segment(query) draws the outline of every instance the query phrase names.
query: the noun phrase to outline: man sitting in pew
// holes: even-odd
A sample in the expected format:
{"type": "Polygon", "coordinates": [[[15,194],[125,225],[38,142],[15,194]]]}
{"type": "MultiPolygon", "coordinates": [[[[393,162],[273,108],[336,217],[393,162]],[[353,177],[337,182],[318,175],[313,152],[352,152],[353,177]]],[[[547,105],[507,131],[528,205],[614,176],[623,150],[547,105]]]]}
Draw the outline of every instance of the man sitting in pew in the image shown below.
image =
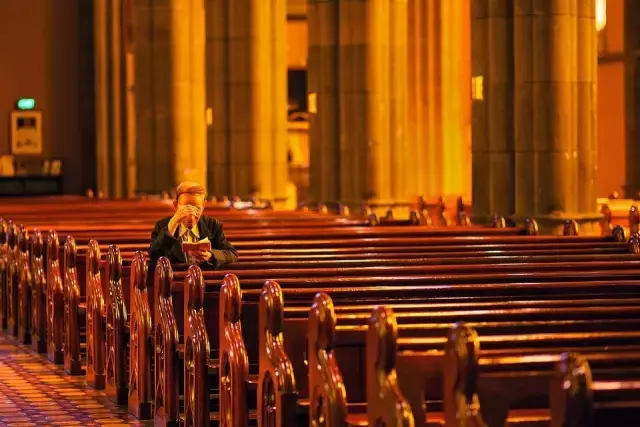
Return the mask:
{"type": "Polygon", "coordinates": [[[215,218],[210,216],[202,215],[206,199],[206,192],[200,184],[192,182],[184,182],[179,185],[176,191],[176,198],[173,203],[176,210],[174,216],[161,219],[156,223],[152,233],[149,254],[151,265],[155,265],[158,259],[163,256],[167,257],[172,264],[179,263],[197,264],[204,268],[218,268],[232,263],[237,260],[238,253],[231,243],[226,238],[222,228],[222,223],[215,218]]]}

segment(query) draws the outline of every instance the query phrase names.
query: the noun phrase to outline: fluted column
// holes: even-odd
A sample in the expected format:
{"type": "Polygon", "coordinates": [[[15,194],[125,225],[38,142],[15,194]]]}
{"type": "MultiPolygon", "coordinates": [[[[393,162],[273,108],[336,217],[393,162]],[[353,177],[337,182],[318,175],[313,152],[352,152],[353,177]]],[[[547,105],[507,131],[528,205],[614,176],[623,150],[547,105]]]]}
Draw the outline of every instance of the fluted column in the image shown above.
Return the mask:
{"type": "Polygon", "coordinates": [[[231,189],[230,176],[231,172],[230,159],[230,109],[229,88],[228,84],[230,77],[230,60],[228,26],[228,2],[224,0],[207,0],[206,7],[206,45],[207,105],[211,110],[211,124],[207,132],[208,160],[207,180],[209,193],[215,196],[231,196],[231,189]]]}
{"type": "Polygon", "coordinates": [[[208,56],[207,76],[212,85],[208,93],[208,101],[212,109],[212,127],[209,134],[209,145],[212,150],[209,160],[215,169],[208,175],[218,195],[255,196],[281,202],[285,202],[288,176],[287,159],[287,78],[286,47],[286,0],[273,0],[268,2],[257,0],[208,0],[207,5],[208,56]]]}
{"type": "Polygon", "coordinates": [[[421,53],[424,63],[422,70],[422,92],[424,135],[423,144],[424,158],[424,167],[426,171],[424,186],[424,195],[429,197],[441,195],[442,185],[444,141],[442,131],[442,31],[443,27],[442,16],[442,0],[425,0],[422,10],[422,37],[421,41],[422,45],[421,53]]]}
{"type": "Polygon", "coordinates": [[[409,168],[410,163],[409,158],[415,154],[409,150],[408,139],[408,102],[409,80],[408,57],[409,49],[407,28],[409,16],[409,0],[390,0],[390,26],[389,30],[390,34],[389,59],[390,68],[389,73],[389,116],[390,136],[389,140],[390,148],[390,169],[389,173],[391,178],[389,191],[391,199],[396,202],[406,202],[417,195],[410,191],[409,182],[413,180],[412,172],[409,168]]]}
{"type": "Polygon", "coordinates": [[[440,30],[442,47],[440,52],[441,70],[441,101],[442,139],[440,143],[444,146],[442,152],[442,184],[439,194],[462,196],[466,198],[470,195],[471,181],[470,168],[471,164],[470,141],[470,109],[469,105],[470,93],[470,8],[468,0],[441,0],[441,25],[440,30]]]}
{"type": "Polygon", "coordinates": [[[558,1],[533,4],[530,2],[520,1],[515,3],[515,15],[514,32],[516,40],[515,47],[516,150],[517,154],[517,211],[521,214],[546,215],[564,213],[575,213],[577,209],[577,130],[576,65],[576,10],[570,1],[558,1]]]}
{"type": "MultiPolygon", "coordinates": [[[[492,214],[513,215],[515,208],[514,126],[513,59],[513,5],[512,1],[496,2],[489,2],[482,0],[472,0],[472,27],[471,66],[474,91],[474,98],[472,102],[472,193],[474,217],[488,219],[492,214]]],[[[532,172],[526,170],[517,173],[527,174],[532,172]]]]}
{"type": "Polygon", "coordinates": [[[341,199],[348,204],[358,204],[365,200],[372,203],[388,202],[391,196],[390,175],[389,77],[389,42],[390,14],[389,0],[340,0],[340,84],[341,159],[340,165],[341,177],[341,199]]]}
{"type": "Polygon", "coordinates": [[[414,26],[417,32],[417,48],[412,51],[414,58],[410,58],[411,72],[419,75],[419,84],[414,88],[419,94],[418,110],[421,126],[417,153],[420,159],[420,177],[418,183],[420,194],[430,197],[442,195],[468,196],[471,190],[470,109],[469,105],[470,91],[470,5],[468,0],[425,0],[413,4],[409,30],[414,26]]]}
{"type": "Polygon", "coordinates": [[[173,127],[173,156],[174,184],[184,181],[195,181],[206,185],[207,151],[206,145],[204,60],[205,56],[204,9],[202,2],[187,0],[170,0],[171,44],[170,48],[172,72],[170,89],[172,96],[170,113],[173,127]]]}
{"type": "Polygon", "coordinates": [[[338,0],[325,1],[309,0],[308,5],[309,48],[308,53],[308,86],[310,113],[310,189],[311,199],[315,201],[336,201],[340,199],[340,115],[338,87],[338,45],[339,41],[338,0]]]}
{"type": "Polygon", "coordinates": [[[423,10],[425,6],[424,0],[409,0],[409,13],[407,29],[408,33],[408,74],[409,88],[408,97],[407,162],[407,173],[412,175],[412,179],[407,179],[406,184],[409,195],[421,195],[425,193],[424,183],[425,177],[428,172],[424,166],[424,156],[423,151],[425,135],[424,134],[423,97],[422,93],[424,60],[421,51],[424,38],[422,34],[423,10]]]}
{"type": "Polygon", "coordinates": [[[578,96],[577,102],[578,110],[578,206],[579,212],[590,213],[596,209],[595,179],[597,164],[597,71],[598,64],[597,43],[597,34],[595,22],[595,13],[594,0],[579,0],[577,14],[577,25],[578,31],[576,44],[578,52],[577,64],[578,96]]]}
{"type": "Polygon", "coordinates": [[[476,79],[483,77],[481,97],[473,101],[473,201],[475,214],[485,217],[493,213],[510,214],[514,205],[516,219],[534,215],[548,231],[558,229],[566,218],[574,218],[591,227],[597,221],[593,188],[596,164],[595,146],[596,120],[595,115],[597,47],[595,41],[595,0],[567,0],[495,2],[477,0],[473,3],[473,74],[476,79]]]}

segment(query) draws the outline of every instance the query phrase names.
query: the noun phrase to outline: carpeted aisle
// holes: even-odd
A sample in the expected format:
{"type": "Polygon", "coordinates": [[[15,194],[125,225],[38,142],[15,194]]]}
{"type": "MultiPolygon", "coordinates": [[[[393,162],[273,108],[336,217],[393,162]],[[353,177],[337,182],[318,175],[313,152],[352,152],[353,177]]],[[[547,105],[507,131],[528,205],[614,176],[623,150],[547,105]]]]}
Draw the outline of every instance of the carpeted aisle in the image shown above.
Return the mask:
{"type": "Polygon", "coordinates": [[[12,339],[0,335],[0,427],[39,426],[69,426],[73,425],[94,426],[150,425],[153,423],[142,423],[127,414],[126,408],[120,408],[109,401],[103,392],[98,392],[86,386],[82,377],[65,376],[61,368],[48,362],[45,357],[36,354],[19,345],[12,339]]]}

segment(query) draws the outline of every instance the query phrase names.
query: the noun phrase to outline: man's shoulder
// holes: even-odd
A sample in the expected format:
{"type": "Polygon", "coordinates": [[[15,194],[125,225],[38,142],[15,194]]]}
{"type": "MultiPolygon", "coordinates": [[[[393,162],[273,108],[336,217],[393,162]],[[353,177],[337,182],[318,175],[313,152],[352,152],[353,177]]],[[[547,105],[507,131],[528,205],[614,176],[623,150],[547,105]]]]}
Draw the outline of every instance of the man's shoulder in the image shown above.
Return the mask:
{"type": "Polygon", "coordinates": [[[220,221],[216,218],[212,216],[204,215],[202,215],[200,220],[204,222],[207,226],[211,228],[214,227],[219,227],[222,225],[220,221]]]}
{"type": "Polygon", "coordinates": [[[164,217],[166,218],[162,218],[155,223],[155,228],[163,228],[167,227],[169,222],[171,219],[171,217],[164,217]]]}

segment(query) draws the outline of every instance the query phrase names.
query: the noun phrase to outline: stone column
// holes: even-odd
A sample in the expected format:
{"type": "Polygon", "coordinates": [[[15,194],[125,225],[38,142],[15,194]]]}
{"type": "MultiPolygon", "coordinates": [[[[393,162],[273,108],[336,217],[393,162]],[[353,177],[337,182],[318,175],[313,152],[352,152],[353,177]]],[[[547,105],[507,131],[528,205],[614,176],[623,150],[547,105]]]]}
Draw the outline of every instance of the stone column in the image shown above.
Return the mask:
{"type": "Polygon", "coordinates": [[[338,0],[325,1],[309,0],[307,14],[309,37],[308,64],[308,82],[310,125],[310,189],[311,201],[340,201],[340,124],[339,120],[340,114],[338,87],[338,45],[339,41],[338,0]]]}
{"type": "Polygon", "coordinates": [[[597,161],[597,95],[596,91],[597,81],[598,54],[597,35],[595,23],[595,13],[594,0],[578,0],[577,19],[578,32],[576,45],[578,50],[577,64],[578,76],[577,100],[578,112],[578,210],[583,213],[593,213],[596,209],[596,195],[594,190],[597,161]]]}
{"type": "Polygon", "coordinates": [[[443,157],[441,163],[442,176],[440,194],[445,195],[463,196],[466,200],[470,194],[471,182],[470,167],[471,163],[470,144],[470,111],[469,107],[470,91],[470,8],[468,0],[440,0],[441,16],[440,36],[441,40],[440,60],[441,64],[441,101],[442,139],[439,143],[443,145],[442,153],[443,157]]]}
{"type": "Polygon", "coordinates": [[[183,181],[196,181],[206,186],[207,155],[205,113],[205,60],[204,8],[202,2],[187,0],[170,0],[170,21],[171,31],[170,48],[172,76],[170,86],[172,98],[170,112],[173,130],[173,157],[174,185],[183,181]]]}
{"type": "Polygon", "coordinates": [[[95,138],[96,142],[96,158],[97,192],[109,196],[111,187],[111,172],[109,150],[109,101],[109,51],[108,28],[108,18],[109,8],[106,0],[96,0],[94,4],[94,42],[95,90],[96,132],[95,138]]]}
{"type": "MultiPolygon", "coordinates": [[[[489,2],[481,0],[472,0],[472,75],[475,98],[472,102],[472,186],[473,214],[480,220],[488,220],[493,213],[507,216],[514,213],[515,205],[515,191],[513,107],[513,5],[511,1],[499,2],[489,2]]],[[[518,172],[525,174],[530,173],[526,170],[518,172]]]]}
{"type": "Polygon", "coordinates": [[[389,74],[389,118],[390,134],[389,138],[390,164],[389,172],[391,179],[389,192],[392,200],[398,202],[407,202],[418,194],[409,191],[409,182],[414,179],[408,166],[412,163],[408,159],[415,154],[410,151],[407,139],[408,135],[408,92],[409,88],[408,59],[408,37],[407,26],[409,17],[408,13],[409,0],[390,0],[390,8],[389,15],[390,19],[389,74]]]}
{"type": "Polygon", "coordinates": [[[229,188],[233,195],[244,197],[255,195],[259,197],[284,202],[286,198],[287,174],[287,92],[286,81],[287,65],[285,56],[286,48],[286,0],[275,0],[268,2],[257,0],[234,0],[227,5],[228,21],[227,30],[228,44],[227,51],[229,62],[227,88],[229,138],[228,153],[229,175],[229,188]]]}
{"type": "Polygon", "coordinates": [[[212,111],[212,121],[207,133],[208,157],[207,181],[209,193],[215,197],[230,196],[232,192],[230,180],[231,171],[230,164],[230,100],[229,96],[230,62],[228,27],[229,23],[228,0],[207,0],[206,9],[206,35],[207,105],[212,111]]]}
{"type": "Polygon", "coordinates": [[[425,167],[423,151],[424,142],[423,99],[422,93],[424,60],[421,52],[423,37],[422,33],[423,11],[425,4],[424,0],[409,0],[409,13],[407,29],[408,33],[408,80],[409,84],[408,99],[408,118],[407,141],[408,145],[407,154],[407,172],[409,176],[406,181],[408,195],[418,196],[424,194],[424,189],[423,185],[427,171],[425,167]]]}
{"type": "Polygon", "coordinates": [[[373,204],[390,202],[390,167],[389,82],[389,0],[341,0],[340,5],[340,53],[339,57],[340,69],[340,94],[341,124],[340,147],[341,197],[343,202],[349,205],[357,205],[366,200],[373,204]]]}
{"type": "Polygon", "coordinates": [[[576,21],[575,9],[570,8],[570,2],[541,2],[534,5],[530,2],[520,1],[515,3],[514,44],[516,81],[515,90],[516,107],[515,120],[516,125],[517,177],[517,210],[519,214],[543,216],[577,212],[577,191],[576,114],[575,94],[576,82],[576,57],[575,53],[576,21]]]}
{"type": "Polygon", "coordinates": [[[442,130],[442,24],[442,0],[425,0],[422,12],[422,46],[421,53],[424,63],[422,79],[422,91],[424,134],[423,142],[424,146],[424,162],[423,166],[426,170],[423,194],[429,197],[442,195],[443,155],[444,144],[442,130]]]}

